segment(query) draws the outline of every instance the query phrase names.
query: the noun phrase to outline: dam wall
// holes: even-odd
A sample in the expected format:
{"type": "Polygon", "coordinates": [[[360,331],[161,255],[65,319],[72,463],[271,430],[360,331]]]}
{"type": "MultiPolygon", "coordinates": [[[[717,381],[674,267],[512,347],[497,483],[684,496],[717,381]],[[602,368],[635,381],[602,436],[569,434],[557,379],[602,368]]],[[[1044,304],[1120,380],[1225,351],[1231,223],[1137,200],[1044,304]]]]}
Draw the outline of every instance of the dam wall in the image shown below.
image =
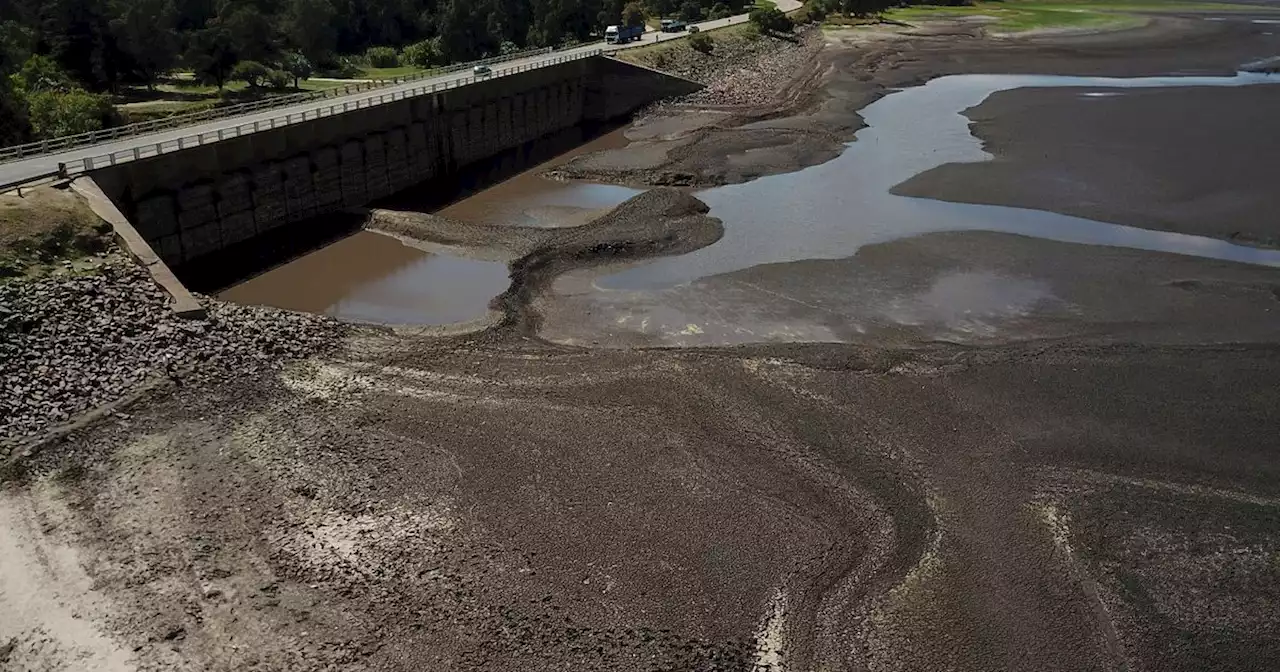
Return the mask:
{"type": "Polygon", "coordinates": [[[698,90],[696,83],[599,55],[514,73],[416,97],[365,107],[96,170],[91,175],[164,261],[173,268],[300,221],[366,204],[426,181],[437,186],[457,172],[503,155],[505,160],[541,139],[579,125],[604,123],[621,118],[656,100],[698,90]]]}

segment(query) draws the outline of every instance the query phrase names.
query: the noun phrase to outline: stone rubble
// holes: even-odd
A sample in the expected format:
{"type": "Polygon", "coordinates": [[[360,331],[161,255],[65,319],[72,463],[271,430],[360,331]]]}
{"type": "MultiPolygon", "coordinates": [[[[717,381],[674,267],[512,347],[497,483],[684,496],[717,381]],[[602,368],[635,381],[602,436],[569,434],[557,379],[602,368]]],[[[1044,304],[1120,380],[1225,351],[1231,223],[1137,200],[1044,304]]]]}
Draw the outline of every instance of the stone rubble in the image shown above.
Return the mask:
{"type": "Polygon", "coordinates": [[[19,445],[84,412],[120,398],[152,376],[168,376],[188,382],[212,382],[274,368],[286,360],[304,357],[337,343],[345,327],[329,318],[206,300],[207,318],[200,320],[179,319],[168,307],[168,297],[140,266],[112,255],[96,271],[0,282],[0,459],[5,458],[19,445]]]}
{"type": "Polygon", "coordinates": [[[822,30],[803,28],[795,36],[795,41],[766,36],[753,40],[717,42],[712,54],[704,55],[690,49],[675,51],[680,56],[670,58],[659,68],[707,85],[702,91],[668,101],[666,105],[723,106],[761,105],[772,101],[783,88],[809,62],[823,45],[822,30]]]}

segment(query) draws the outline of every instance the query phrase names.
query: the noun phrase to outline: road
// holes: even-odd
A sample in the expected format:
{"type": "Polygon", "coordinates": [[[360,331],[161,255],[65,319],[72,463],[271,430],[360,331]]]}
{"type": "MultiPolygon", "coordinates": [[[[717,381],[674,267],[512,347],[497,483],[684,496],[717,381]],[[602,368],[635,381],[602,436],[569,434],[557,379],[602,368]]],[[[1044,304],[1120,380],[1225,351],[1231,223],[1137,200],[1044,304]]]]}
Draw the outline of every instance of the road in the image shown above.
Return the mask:
{"type": "MultiPolygon", "coordinates": [[[[318,111],[375,96],[406,92],[431,84],[442,85],[470,79],[472,72],[458,71],[434,78],[413,81],[336,97],[308,101],[290,106],[274,108],[232,117],[84,146],[63,152],[42,155],[0,164],[0,184],[12,183],[55,171],[60,164],[69,164],[73,173],[86,158],[102,157],[115,152],[127,152],[135,148],[142,148],[142,157],[153,154],[158,143],[164,152],[177,151],[180,137],[188,139],[197,134],[213,136],[203,143],[214,141],[219,131],[231,132],[228,137],[235,137],[234,128],[255,122],[267,123],[271,120],[292,115],[314,117],[318,111]]],[[[640,41],[626,45],[592,44],[506,62],[493,66],[496,71],[516,66],[546,64],[569,55],[583,54],[596,50],[614,51],[687,37],[688,33],[664,33],[650,30],[640,41]]],[[[742,14],[727,18],[693,24],[705,31],[745,22],[748,15],[742,14]]],[[[803,4],[797,0],[778,0],[778,8],[790,12],[803,4]]]]}

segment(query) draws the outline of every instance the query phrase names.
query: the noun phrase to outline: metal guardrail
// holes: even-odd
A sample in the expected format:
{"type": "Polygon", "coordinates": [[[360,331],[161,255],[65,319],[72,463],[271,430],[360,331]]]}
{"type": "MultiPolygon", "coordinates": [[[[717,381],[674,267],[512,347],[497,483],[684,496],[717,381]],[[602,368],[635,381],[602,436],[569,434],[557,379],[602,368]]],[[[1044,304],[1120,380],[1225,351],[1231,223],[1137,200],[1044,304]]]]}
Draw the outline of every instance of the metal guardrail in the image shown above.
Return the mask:
{"type": "Polygon", "coordinates": [[[66,162],[61,173],[67,176],[176,151],[263,131],[405,99],[469,85],[475,82],[533,70],[570,61],[594,57],[605,53],[601,48],[562,56],[543,61],[494,70],[492,75],[478,78],[474,76],[438,82],[410,89],[379,94],[333,104],[326,108],[319,108],[241,124],[212,131],[201,132],[175,139],[138,145],[123,150],[66,162]]]}
{"type": "Polygon", "coordinates": [[[397,78],[373,80],[309,92],[264,98],[260,100],[217,107],[202,111],[175,115],[158,119],[4,148],[0,148],[0,163],[53,153],[113,140],[271,109],[328,98],[425,79],[472,68],[478,65],[489,65],[553,52],[553,48],[543,48],[433,69],[397,78]]]}

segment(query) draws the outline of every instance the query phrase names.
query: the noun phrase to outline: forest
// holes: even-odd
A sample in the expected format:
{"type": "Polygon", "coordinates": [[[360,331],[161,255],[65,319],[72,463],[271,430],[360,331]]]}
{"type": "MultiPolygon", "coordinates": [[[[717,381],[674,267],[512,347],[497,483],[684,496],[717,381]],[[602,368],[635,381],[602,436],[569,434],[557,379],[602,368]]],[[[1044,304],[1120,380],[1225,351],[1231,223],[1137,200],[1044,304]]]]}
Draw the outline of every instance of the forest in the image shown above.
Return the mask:
{"type": "MultiPolygon", "coordinates": [[[[125,87],[150,87],[174,70],[221,89],[232,78],[256,87],[286,88],[317,73],[349,78],[359,65],[381,67],[401,65],[425,68],[540,47],[563,46],[600,37],[606,25],[677,16],[691,22],[743,13],[748,0],[393,0],[0,0],[0,146],[88,131],[121,123],[112,96],[125,87]]],[[[839,0],[829,3],[859,9],[879,4],[876,0],[839,0]]]]}

